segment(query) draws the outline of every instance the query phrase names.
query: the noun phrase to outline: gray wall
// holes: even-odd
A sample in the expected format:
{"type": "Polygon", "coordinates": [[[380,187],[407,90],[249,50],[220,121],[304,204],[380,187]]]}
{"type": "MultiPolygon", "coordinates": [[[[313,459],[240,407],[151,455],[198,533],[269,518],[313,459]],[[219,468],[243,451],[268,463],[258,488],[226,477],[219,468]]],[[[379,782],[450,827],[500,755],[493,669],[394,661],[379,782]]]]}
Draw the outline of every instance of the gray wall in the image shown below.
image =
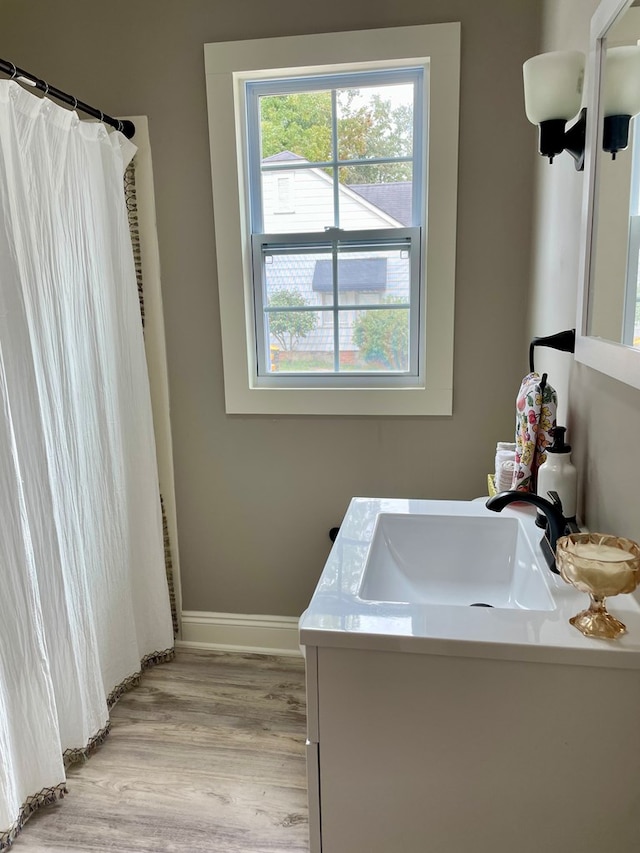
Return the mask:
{"type": "Polygon", "coordinates": [[[184,606],[188,610],[297,615],[305,608],[329,549],[328,528],[339,523],[352,495],[467,499],[484,494],[497,440],[513,436],[515,394],[527,366],[525,317],[530,269],[535,132],[524,117],[520,64],[538,49],[542,0],[327,0],[319,5],[290,0],[241,0],[227,4],[208,0],[112,0],[108,4],[78,0],[3,0],[0,55],[110,113],[148,116],[153,156],[168,354],[184,606]],[[462,56],[454,414],[451,418],[228,417],[224,406],[202,44],[211,41],[451,21],[462,21],[462,56]]]}
{"type": "MultiPolygon", "coordinates": [[[[638,476],[640,472],[637,449],[640,432],[640,392],[583,365],[573,362],[564,355],[550,353],[545,363],[551,374],[561,378],[558,383],[569,402],[565,412],[580,478],[579,487],[583,519],[591,529],[640,539],[640,514],[638,510],[638,476]]],[[[537,199],[534,238],[534,264],[531,307],[531,327],[540,335],[574,325],[578,282],[583,175],[575,172],[569,155],[561,155],[551,168],[541,159],[537,168],[536,195],[537,199]]],[[[599,0],[545,0],[542,36],[542,50],[577,49],[587,51],[591,16],[597,7],[599,0]]]]}

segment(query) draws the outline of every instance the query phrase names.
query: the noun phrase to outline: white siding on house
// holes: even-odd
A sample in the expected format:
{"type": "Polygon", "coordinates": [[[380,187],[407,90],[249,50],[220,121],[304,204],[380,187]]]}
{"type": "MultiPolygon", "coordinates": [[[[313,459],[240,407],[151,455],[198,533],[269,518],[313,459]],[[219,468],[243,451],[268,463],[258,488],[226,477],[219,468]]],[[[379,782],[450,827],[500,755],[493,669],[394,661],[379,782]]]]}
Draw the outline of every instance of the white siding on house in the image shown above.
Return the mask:
{"type": "MultiPolygon", "coordinates": [[[[334,225],[333,179],[320,169],[304,168],[281,171],[263,171],[262,180],[263,206],[263,233],[285,233],[321,231],[334,225]],[[284,177],[290,179],[289,187],[285,191],[284,177]]],[[[341,184],[339,188],[340,227],[353,230],[375,228],[404,227],[399,222],[341,184]]]]}

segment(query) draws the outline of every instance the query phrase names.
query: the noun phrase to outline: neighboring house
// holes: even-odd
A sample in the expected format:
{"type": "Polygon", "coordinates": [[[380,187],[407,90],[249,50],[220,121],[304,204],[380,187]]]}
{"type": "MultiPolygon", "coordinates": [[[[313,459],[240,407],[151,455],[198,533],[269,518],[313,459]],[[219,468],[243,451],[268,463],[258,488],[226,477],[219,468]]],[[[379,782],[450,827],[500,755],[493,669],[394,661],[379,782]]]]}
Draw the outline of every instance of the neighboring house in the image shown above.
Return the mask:
{"type": "Polygon", "coordinates": [[[412,224],[412,185],[410,181],[404,181],[381,184],[351,184],[348,188],[371,204],[385,212],[401,224],[408,227],[412,224]]]}
{"type": "MultiPolygon", "coordinates": [[[[263,171],[264,233],[317,232],[333,226],[333,180],[320,168],[288,168],[282,171],[263,171]]],[[[377,305],[386,298],[408,299],[408,260],[400,252],[360,251],[340,260],[338,269],[340,305],[353,306],[353,310],[341,313],[340,332],[340,352],[344,353],[357,350],[351,339],[359,305],[377,305]]],[[[387,184],[372,184],[338,185],[341,228],[356,230],[405,227],[411,223],[411,182],[395,182],[387,184]]],[[[295,290],[311,305],[332,307],[333,299],[330,253],[311,251],[269,257],[266,278],[268,294],[283,290],[295,290]]],[[[318,312],[317,326],[299,342],[298,349],[308,352],[328,352],[334,349],[332,312],[318,312]]],[[[287,150],[262,161],[270,163],[298,161],[302,164],[309,162],[287,150]]]]}

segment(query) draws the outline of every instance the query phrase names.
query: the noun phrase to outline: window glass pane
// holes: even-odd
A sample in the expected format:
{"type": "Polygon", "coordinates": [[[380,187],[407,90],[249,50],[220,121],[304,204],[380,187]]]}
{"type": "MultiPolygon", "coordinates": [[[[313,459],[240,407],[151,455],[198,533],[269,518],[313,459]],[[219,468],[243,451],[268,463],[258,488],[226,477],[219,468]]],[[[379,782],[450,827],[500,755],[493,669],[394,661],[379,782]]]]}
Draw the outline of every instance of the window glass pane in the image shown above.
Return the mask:
{"type": "Polygon", "coordinates": [[[338,155],[340,160],[388,157],[411,157],[413,149],[413,115],[414,85],[410,83],[337,90],[337,109],[338,155]]]}
{"type": "Polygon", "coordinates": [[[361,251],[343,251],[338,262],[338,299],[341,307],[375,304],[389,302],[409,304],[410,296],[410,270],[409,247],[401,249],[378,250],[374,248],[361,251]]]}
{"type": "Polygon", "coordinates": [[[270,311],[266,313],[266,321],[267,339],[269,343],[269,360],[268,369],[271,374],[329,372],[333,372],[334,366],[333,323],[329,326],[323,324],[323,312],[270,311]]]}
{"type": "Polygon", "coordinates": [[[411,163],[364,166],[340,167],[339,172],[340,189],[339,196],[339,224],[341,228],[354,230],[373,228],[408,227],[412,225],[412,212],[413,196],[411,163]],[[403,179],[396,179],[393,171],[388,171],[393,167],[402,166],[403,179]]]}
{"type": "Polygon", "coordinates": [[[310,162],[323,162],[332,158],[332,111],[330,90],[279,95],[265,95],[260,97],[260,158],[263,163],[271,163],[278,162],[288,154],[310,162]]]}
{"type": "Polygon", "coordinates": [[[268,307],[300,309],[318,305],[332,306],[333,302],[333,289],[331,277],[331,249],[314,251],[297,250],[264,253],[264,280],[265,302],[268,307]]]}
{"type": "Polygon", "coordinates": [[[334,198],[332,177],[324,170],[312,168],[294,168],[285,172],[263,171],[262,176],[263,233],[285,233],[322,231],[326,228],[334,226],[334,198]]]}
{"type": "MultiPolygon", "coordinates": [[[[405,372],[409,370],[409,309],[401,308],[392,310],[382,308],[361,311],[340,313],[341,321],[340,337],[341,343],[341,366],[346,362],[345,355],[348,351],[351,362],[350,369],[373,373],[394,371],[405,372]],[[343,345],[343,337],[351,339],[343,345]],[[348,331],[348,335],[342,333],[348,331]]],[[[383,303],[394,304],[394,298],[388,297],[383,303]]]]}

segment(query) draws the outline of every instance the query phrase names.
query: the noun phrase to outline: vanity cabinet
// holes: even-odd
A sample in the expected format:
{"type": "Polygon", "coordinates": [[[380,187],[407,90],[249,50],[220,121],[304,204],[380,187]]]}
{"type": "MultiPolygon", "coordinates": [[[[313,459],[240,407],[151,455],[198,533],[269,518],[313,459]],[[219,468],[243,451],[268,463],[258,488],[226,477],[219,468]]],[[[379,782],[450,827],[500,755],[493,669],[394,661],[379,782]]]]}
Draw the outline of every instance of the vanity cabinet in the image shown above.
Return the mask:
{"type": "Polygon", "coordinates": [[[640,602],[632,595],[617,595],[608,602],[611,612],[625,623],[629,631],[614,641],[586,638],[568,621],[589,599],[548,569],[540,545],[541,532],[531,507],[507,506],[497,518],[482,503],[356,498],[352,500],[309,606],[300,620],[300,644],[305,648],[307,673],[309,805],[312,853],[638,853],[640,849],[640,602]],[[496,573],[492,555],[506,542],[510,544],[496,573]],[[469,606],[480,601],[493,606],[469,606]]]}
{"type": "Polygon", "coordinates": [[[636,669],[417,653],[398,636],[381,648],[380,638],[369,637],[364,648],[307,645],[308,759],[311,853],[564,853],[632,853],[640,848],[640,675],[636,669]]]}

